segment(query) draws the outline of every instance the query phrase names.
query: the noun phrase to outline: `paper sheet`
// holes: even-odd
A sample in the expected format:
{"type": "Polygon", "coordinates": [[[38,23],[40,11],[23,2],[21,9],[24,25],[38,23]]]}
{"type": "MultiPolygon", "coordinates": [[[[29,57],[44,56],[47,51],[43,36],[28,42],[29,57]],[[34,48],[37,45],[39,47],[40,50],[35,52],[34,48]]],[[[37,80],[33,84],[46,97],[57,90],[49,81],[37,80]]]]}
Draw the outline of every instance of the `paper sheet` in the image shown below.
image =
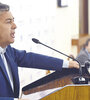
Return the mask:
{"type": "Polygon", "coordinates": [[[23,99],[28,98],[30,100],[39,100],[47,95],[52,93],[62,88],[60,87],[58,88],[57,88],[46,90],[34,93],[28,95],[24,95],[23,93],[22,97],[23,99]]]}

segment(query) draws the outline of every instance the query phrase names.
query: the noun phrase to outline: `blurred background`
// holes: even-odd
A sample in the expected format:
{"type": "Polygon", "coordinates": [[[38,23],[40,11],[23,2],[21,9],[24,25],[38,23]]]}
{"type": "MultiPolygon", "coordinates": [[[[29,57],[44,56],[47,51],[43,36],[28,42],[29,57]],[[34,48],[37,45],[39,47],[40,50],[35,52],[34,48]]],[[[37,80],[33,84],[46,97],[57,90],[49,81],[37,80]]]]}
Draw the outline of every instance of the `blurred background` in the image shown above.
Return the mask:
{"type": "MultiPolygon", "coordinates": [[[[75,58],[78,53],[79,53],[80,49],[84,42],[89,36],[90,30],[90,16],[89,18],[90,12],[90,0],[1,0],[1,2],[10,5],[10,8],[13,15],[14,16],[16,25],[17,25],[15,43],[11,45],[16,48],[21,50],[25,50],[28,52],[34,52],[46,55],[48,55],[64,59],[65,61],[68,58],[60,54],[41,45],[33,43],[32,40],[32,38],[36,38],[40,40],[41,42],[58,50],[68,55],[70,55],[72,54],[75,58]]],[[[24,69],[19,68],[20,82],[21,80],[21,87],[25,86],[25,85],[30,83],[44,76],[46,76],[46,70],[34,69],[24,69]]]]}

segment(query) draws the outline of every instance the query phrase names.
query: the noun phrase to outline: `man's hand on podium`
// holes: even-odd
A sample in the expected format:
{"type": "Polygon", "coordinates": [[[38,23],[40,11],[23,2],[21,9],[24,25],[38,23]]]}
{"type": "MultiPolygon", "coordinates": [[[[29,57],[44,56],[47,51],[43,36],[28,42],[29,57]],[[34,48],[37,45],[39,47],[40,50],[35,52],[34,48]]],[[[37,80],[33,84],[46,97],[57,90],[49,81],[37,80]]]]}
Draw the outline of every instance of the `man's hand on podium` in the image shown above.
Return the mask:
{"type": "Polygon", "coordinates": [[[79,68],[79,63],[78,63],[75,61],[69,61],[69,68],[79,68]]]}

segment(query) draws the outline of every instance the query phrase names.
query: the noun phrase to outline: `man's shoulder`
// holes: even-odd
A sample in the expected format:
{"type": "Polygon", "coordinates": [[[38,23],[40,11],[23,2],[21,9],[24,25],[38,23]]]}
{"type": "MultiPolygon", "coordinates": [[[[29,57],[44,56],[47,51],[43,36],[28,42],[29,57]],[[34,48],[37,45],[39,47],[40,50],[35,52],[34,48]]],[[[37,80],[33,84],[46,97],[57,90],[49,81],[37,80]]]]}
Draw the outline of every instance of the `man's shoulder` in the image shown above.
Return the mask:
{"type": "Polygon", "coordinates": [[[12,51],[14,49],[9,45],[8,45],[6,50],[8,51],[12,51]]]}
{"type": "Polygon", "coordinates": [[[20,50],[15,48],[10,45],[8,45],[7,48],[6,52],[7,52],[14,55],[17,54],[25,54],[26,52],[26,50],[20,50]]]}

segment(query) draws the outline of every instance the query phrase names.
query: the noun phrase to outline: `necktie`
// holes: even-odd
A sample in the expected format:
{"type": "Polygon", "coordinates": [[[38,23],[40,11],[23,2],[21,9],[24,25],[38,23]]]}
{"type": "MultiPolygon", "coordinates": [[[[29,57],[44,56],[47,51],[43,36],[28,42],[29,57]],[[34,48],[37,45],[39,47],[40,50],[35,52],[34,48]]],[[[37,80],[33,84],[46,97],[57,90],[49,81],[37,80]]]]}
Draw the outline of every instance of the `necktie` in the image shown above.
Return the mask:
{"type": "Polygon", "coordinates": [[[10,67],[9,66],[4,55],[4,54],[6,50],[6,48],[4,49],[3,50],[0,46],[0,54],[2,59],[5,66],[6,71],[8,75],[11,85],[11,86],[14,91],[13,83],[13,79],[10,67]]]}

